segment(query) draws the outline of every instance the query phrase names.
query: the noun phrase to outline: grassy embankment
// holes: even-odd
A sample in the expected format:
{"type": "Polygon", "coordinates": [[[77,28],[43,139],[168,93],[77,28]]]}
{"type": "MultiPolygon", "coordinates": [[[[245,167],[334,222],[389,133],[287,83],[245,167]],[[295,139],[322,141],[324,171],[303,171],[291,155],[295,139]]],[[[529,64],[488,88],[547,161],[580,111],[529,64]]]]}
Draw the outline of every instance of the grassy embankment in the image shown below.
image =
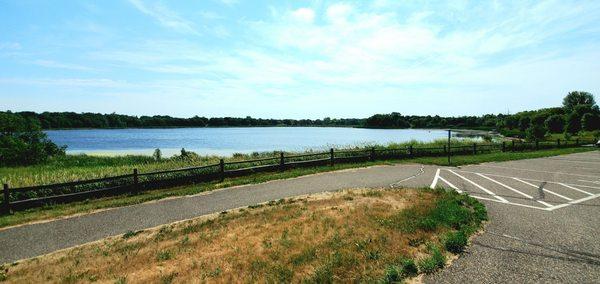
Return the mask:
{"type": "MultiPolygon", "coordinates": [[[[214,164],[218,164],[220,159],[224,158],[225,162],[232,162],[273,157],[278,158],[280,152],[264,152],[249,154],[235,154],[230,157],[202,156],[191,153],[188,157],[175,156],[170,158],[164,158],[158,161],[150,156],[133,155],[109,157],[104,156],[69,155],[52,159],[45,164],[23,167],[0,167],[0,182],[7,183],[13,188],[18,187],[56,183],[105,177],[132,173],[133,169],[137,168],[140,173],[214,164]]],[[[429,143],[411,142],[399,144],[379,145],[360,145],[342,150],[354,150],[374,147],[378,149],[393,148],[402,148],[412,145],[416,147],[440,147],[446,144],[445,139],[429,143]]],[[[473,144],[471,140],[456,140],[451,142],[456,146],[473,144]]],[[[285,153],[285,155],[325,152],[329,149],[322,149],[317,151],[310,151],[299,153],[285,153]]]]}
{"type": "Polygon", "coordinates": [[[9,282],[29,283],[50,282],[72,283],[77,282],[156,283],[189,282],[306,282],[310,283],[349,282],[398,282],[421,273],[432,273],[444,267],[452,255],[461,252],[467,244],[469,236],[476,232],[487,217],[485,207],[473,198],[441,190],[398,189],[394,190],[356,190],[277,201],[139,232],[135,232],[5,266],[0,276],[9,282]]]}
{"type": "MultiPolygon", "coordinates": [[[[17,211],[10,215],[0,215],[0,228],[35,221],[44,220],[81,213],[86,213],[101,209],[125,206],[169,197],[189,195],[232,186],[265,182],[271,180],[290,178],[323,172],[378,165],[389,165],[397,163],[418,163],[434,165],[447,165],[447,157],[424,157],[414,159],[378,161],[347,164],[337,164],[333,167],[327,166],[295,169],[283,172],[262,173],[236,178],[229,178],[222,182],[214,182],[164,189],[148,191],[138,194],[122,195],[66,204],[61,204],[22,211],[17,211]]],[[[502,161],[545,157],[596,150],[592,148],[566,148],[560,149],[543,150],[532,152],[513,152],[457,156],[452,156],[452,165],[476,164],[486,162],[502,161]]],[[[50,167],[49,164],[24,168],[4,168],[0,171],[13,171],[20,176],[34,175],[40,172],[45,174],[44,167],[50,167]],[[20,169],[24,171],[14,171],[20,169]],[[34,169],[29,171],[26,169],[34,169]]],[[[97,158],[106,161],[120,161],[134,158],[131,157],[124,158],[97,158]]],[[[86,166],[80,167],[74,166],[73,171],[85,170],[86,166]]],[[[101,165],[99,169],[109,169],[111,166],[101,165]]],[[[62,174],[58,167],[54,172],[62,174]]],[[[64,171],[72,170],[67,167],[64,171]]],[[[125,163],[120,167],[127,167],[125,163]]],[[[88,157],[93,160],[97,157],[88,157]]],[[[155,166],[153,161],[150,166],[155,166]]]]}

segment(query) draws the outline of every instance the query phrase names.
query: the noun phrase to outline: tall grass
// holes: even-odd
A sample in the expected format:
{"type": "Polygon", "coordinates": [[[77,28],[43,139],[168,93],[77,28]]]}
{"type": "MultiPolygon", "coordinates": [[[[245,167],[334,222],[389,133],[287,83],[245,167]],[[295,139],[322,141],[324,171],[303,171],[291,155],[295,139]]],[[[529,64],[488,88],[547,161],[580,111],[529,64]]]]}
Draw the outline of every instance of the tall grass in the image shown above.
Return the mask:
{"type": "MultiPolygon", "coordinates": [[[[43,164],[23,167],[0,167],[0,182],[9,184],[12,188],[19,187],[57,183],[105,177],[132,173],[134,167],[141,173],[147,172],[216,164],[222,159],[228,162],[235,162],[254,159],[271,158],[279,158],[279,152],[257,152],[249,154],[236,153],[228,157],[223,157],[211,155],[202,156],[188,151],[186,156],[178,155],[168,158],[156,159],[151,156],[134,155],[109,157],[105,156],[91,156],[82,154],[76,155],[68,155],[64,157],[56,157],[43,164]]],[[[425,147],[441,147],[446,144],[447,140],[439,140],[431,142],[412,141],[403,143],[391,143],[387,145],[370,144],[366,143],[344,148],[335,148],[340,151],[349,150],[364,150],[372,148],[379,149],[393,149],[404,148],[410,145],[416,148],[425,147]]],[[[458,146],[471,145],[482,141],[463,139],[453,139],[452,146],[458,146]]],[[[286,152],[285,156],[300,154],[326,152],[326,149],[315,149],[302,152],[286,152]]]]}

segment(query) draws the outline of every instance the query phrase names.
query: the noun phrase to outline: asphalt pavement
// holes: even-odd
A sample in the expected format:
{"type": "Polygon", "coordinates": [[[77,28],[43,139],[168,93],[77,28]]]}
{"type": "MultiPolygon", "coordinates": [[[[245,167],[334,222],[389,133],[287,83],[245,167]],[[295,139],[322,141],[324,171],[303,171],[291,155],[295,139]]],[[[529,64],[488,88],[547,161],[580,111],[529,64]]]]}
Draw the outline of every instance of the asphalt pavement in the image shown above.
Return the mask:
{"type": "Polygon", "coordinates": [[[233,187],[196,195],[135,205],[47,222],[26,225],[0,230],[0,263],[28,258],[131,231],[140,230],[208,214],[283,198],[314,193],[354,188],[410,187],[444,187],[467,193],[481,200],[487,206],[490,220],[483,234],[475,237],[466,252],[449,267],[424,279],[427,283],[479,283],[600,282],[600,231],[597,226],[600,214],[600,151],[554,157],[456,167],[408,165],[379,166],[319,174],[252,185],[233,187]]]}

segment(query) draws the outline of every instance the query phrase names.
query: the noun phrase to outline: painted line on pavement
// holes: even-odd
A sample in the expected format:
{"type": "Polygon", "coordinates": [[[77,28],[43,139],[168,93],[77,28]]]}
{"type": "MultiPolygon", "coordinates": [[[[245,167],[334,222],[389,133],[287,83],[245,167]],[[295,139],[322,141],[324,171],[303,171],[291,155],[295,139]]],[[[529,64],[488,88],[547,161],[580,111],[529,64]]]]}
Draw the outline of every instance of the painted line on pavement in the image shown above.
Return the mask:
{"type": "Polygon", "coordinates": [[[563,183],[558,183],[563,186],[580,192],[586,194],[591,195],[595,195],[591,193],[574,187],[563,183]]]}
{"type": "Polygon", "coordinates": [[[594,199],[595,198],[600,197],[600,194],[596,194],[596,195],[589,196],[584,198],[568,202],[568,203],[557,205],[551,208],[548,208],[550,211],[565,207],[571,205],[576,204],[590,200],[594,199]]]}
{"type": "Polygon", "coordinates": [[[459,193],[463,193],[464,192],[457,187],[442,177],[439,177],[439,179],[448,185],[459,193]]]}
{"type": "MultiPolygon", "coordinates": [[[[534,179],[518,177],[521,178],[519,179],[532,181],[539,182],[545,182],[555,184],[559,184],[559,182],[549,181],[545,181],[534,179]]],[[[511,176],[493,174],[485,173],[486,175],[491,176],[497,177],[512,178],[516,178],[511,176]]],[[[575,184],[568,184],[572,186],[583,187],[592,188],[596,189],[600,189],[600,187],[596,187],[592,186],[575,184]]],[[[477,174],[477,172],[461,170],[457,170],[458,172],[462,172],[469,173],[477,174]]]]}
{"type": "Polygon", "coordinates": [[[524,171],[538,172],[543,173],[556,174],[569,175],[585,177],[590,177],[597,178],[597,176],[587,175],[576,174],[570,173],[558,172],[554,172],[544,171],[534,170],[519,168],[508,167],[498,166],[481,165],[477,165],[477,167],[485,167],[498,168],[515,170],[524,171]]]}
{"type": "MultiPolygon", "coordinates": [[[[554,195],[569,201],[573,201],[573,199],[562,195],[546,189],[541,189],[546,192],[554,195]]],[[[512,178],[515,180],[519,181],[523,183],[531,186],[535,188],[539,188],[539,186],[533,184],[526,181],[522,180],[518,178],[512,178]]]]}
{"type": "Polygon", "coordinates": [[[478,174],[480,173],[476,174],[482,177],[499,185],[524,196],[548,207],[552,207],[553,205],[550,204],[540,200],[535,200],[533,196],[529,195],[511,187],[507,185],[493,179],[482,174],[478,174]]]}
{"type": "Polygon", "coordinates": [[[436,171],[434,178],[430,186],[431,189],[434,189],[437,184],[439,177],[440,171],[439,167],[436,171]]]}
{"type": "Polygon", "coordinates": [[[452,173],[462,179],[466,181],[480,189],[493,196],[499,200],[503,202],[508,203],[508,200],[505,199],[499,196],[498,196],[493,192],[476,183],[461,175],[453,171],[448,169],[448,171],[452,173]]]}

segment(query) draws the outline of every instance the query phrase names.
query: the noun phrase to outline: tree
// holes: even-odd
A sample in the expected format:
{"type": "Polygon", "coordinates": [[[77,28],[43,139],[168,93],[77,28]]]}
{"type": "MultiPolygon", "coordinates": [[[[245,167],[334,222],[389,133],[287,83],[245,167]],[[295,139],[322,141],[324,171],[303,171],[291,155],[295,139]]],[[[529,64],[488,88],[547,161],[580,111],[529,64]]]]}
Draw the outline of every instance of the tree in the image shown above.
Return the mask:
{"type": "Polygon", "coordinates": [[[595,104],[594,96],[591,93],[579,91],[571,91],[563,100],[563,106],[567,113],[568,113],[574,110],[576,106],[581,105],[585,105],[594,106],[595,104]]]}
{"type": "Polygon", "coordinates": [[[536,141],[540,140],[546,136],[547,130],[544,125],[546,123],[544,123],[546,119],[545,115],[542,113],[540,113],[536,115],[531,120],[530,126],[527,128],[526,133],[526,138],[529,140],[536,141]]]}
{"type": "Polygon", "coordinates": [[[600,128],[600,116],[596,113],[586,113],[582,116],[581,123],[581,127],[583,130],[590,131],[599,130],[600,128]]]}
{"type": "Polygon", "coordinates": [[[526,131],[526,136],[527,140],[533,141],[537,141],[543,139],[547,133],[547,129],[541,125],[539,124],[532,124],[526,131]]]}
{"type": "Polygon", "coordinates": [[[46,135],[40,128],[39,121],[25,118],[21,116],[8,112],[0,112],[0,166],[9,166],[34,164],[42,162],[53,156],[65,155],[65,147],[60,147],[48,140],[46,135]]]}
{"type": "Polygon", "coordinates": [[[572,112],[567,118],[565,129],[565,132],[569,134],[574,135],[581,131],[581,122],[582,116],[581,116],[576,112],[572,112]]]}
{"type": "Polygon", "coordinates": [[[544,124],[550,133],[560,133],[564,130],[565,122],[564,117],[560,115],[551,115],[546,119],[544,124]]]}
{"type": "Polygon", "coordinates": [[[530,117],[528,116],[524,116],[519,119],[519,127],[521,131],[524,131],[529,128],[531,121],[530,117]]]}
{"type": "Polygon", "coordinates": [[[156,161],[160,161],[162,158],[162,153],[160,149],[158,148],[154,150],[153,157],[156,161]]]}

